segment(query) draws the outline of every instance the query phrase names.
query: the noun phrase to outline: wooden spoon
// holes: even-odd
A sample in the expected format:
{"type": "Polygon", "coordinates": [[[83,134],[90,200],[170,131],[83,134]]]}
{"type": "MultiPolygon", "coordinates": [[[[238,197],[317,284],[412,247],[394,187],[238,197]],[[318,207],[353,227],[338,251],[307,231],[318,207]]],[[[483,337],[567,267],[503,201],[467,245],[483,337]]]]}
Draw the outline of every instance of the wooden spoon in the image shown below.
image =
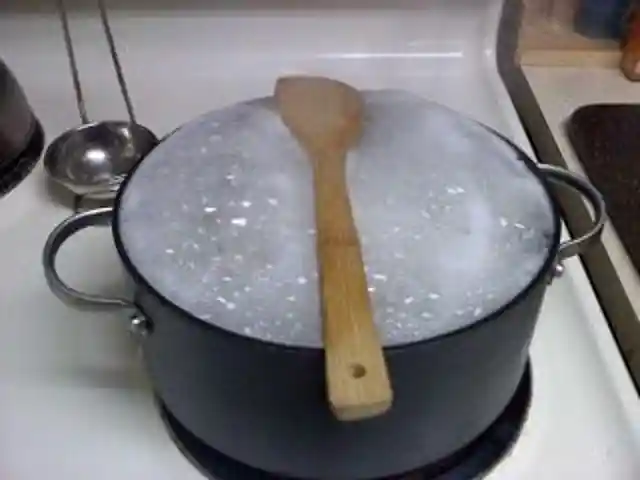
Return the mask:
{"type": "Polygon", "coordinates": [[[324,340],[327,386],[330,406],[338,419],[345,421],[357,420],[379,415],[390,408],[393,396],[381,345],[373,317],[358,235],[355,227],[348,195],[345,166],[347,152],[360,138],[363,121],[363,108],[361,96],[357,90],[341,82],[321,77],[292,76],[278,79],[275,90],[275,96],[279,112],[285,124],[308,154],[313,167],[317,234],[317,252],[320,275],[320,289],[324,328],[324,340]]]}

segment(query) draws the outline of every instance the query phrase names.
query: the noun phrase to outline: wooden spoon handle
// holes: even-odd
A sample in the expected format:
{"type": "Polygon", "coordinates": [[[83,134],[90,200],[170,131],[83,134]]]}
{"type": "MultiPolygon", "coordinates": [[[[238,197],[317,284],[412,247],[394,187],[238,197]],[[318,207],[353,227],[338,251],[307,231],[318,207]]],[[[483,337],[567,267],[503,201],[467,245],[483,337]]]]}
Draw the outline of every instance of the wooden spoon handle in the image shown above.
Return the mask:
{"type": "Polygon", "coordinates": [[[324,321],[324,339],[327,387],[330,405],[338,419],[346,421],[363,419],[381,414],[390,408],[393,396],[382,348],[374,321],[360,245],[352,214],[347,188],[343,153],[325,152],[322,158],[314,158],[314,171],[317,241],[317,252],[320,275],[321,299],[324,321]]]}

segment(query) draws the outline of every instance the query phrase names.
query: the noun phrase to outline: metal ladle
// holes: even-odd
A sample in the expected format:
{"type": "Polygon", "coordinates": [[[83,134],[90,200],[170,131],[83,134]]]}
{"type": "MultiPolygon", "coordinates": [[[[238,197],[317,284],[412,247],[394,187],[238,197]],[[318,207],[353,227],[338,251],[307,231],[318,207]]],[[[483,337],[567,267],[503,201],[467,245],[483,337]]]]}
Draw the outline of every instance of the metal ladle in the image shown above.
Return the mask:
{"type": "Polygon", "coordinates": [[[157,145],[158,139],[150,130],[136,122],[133,108],[117,53],[107,14],[104,0],[98,0],[101,20],[118,80],[119,85],[128,113],[129,121],[111,121],[91,122],[88,117],[83,97],[75,55],[71,40],[67,10],[65,0],[58,0],[59,11],[78,109],[82,125],[67,131],[55,139],[46,150],[44,157],[44,167],[53,180],[61,184],[75,194],[75,210],[78,211],[82,199],[103,200],[110,200],[114,198],[121,183],[132,168],[152,149],[157,145]]]}

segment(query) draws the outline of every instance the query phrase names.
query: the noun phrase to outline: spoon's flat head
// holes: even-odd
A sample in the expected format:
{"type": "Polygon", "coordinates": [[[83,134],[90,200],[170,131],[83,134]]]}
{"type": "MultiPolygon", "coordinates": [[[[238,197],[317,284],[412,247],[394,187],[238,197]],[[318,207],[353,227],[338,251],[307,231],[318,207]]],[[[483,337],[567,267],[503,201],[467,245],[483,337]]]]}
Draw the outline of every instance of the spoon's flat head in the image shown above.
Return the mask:
{"type": "Polygon", "coordinates": [[[289,76],[278,79],[275,90],[275,96],[282,119],[305,149],[310,150],[336,149],[343,153],[358,141],[362,131],[363,103],[359,91],[342,82],[327,78],[311,76],[289,76]]]}

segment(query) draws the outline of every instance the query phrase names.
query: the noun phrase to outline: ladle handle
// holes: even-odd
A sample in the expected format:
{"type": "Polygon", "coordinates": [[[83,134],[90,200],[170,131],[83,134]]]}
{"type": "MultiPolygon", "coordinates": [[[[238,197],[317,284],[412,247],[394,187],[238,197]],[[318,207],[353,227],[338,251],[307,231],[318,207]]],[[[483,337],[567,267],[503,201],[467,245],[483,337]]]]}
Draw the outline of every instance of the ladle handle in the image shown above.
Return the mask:
{"type": "MultiPolygon", "coordinates": [[[[314,173],[317,238],[317,249],[320,277],[321,299],[324,321],[324,340],[327,386],[330,406],[338,419],[345,421],[358,420],[379,415],[390,408],[393,396],[386,364],[377,330],[373,320],[373,312],[369,295],[360,245],[348,197],[343,158],[325,158],[314,158],[314,173]]],[[[334,152],[323,155],[338,155],[334,152]]]]}
{"type": "Polygon", "coordinates": [[[81,292],[67,285],[60,277],[56,269],[56,258],[59,250],[69,237],[82,229],[92,226],[106,226],[110,224],[114,210],[110,207],[86,211],[69,217],[62,222],[50,233],[45,244],[42,258],[46,281],[51,290],[61,301],[77,309],[107,311],[127,309],[133,311],[137,310],[134,304],[128,300],[114,297],[113,298],[81,292]]]}
{"type": "Polygon", "coordinates": [[[58,0],[58,10],[63,32],[65,47],[67,54],[73,83],[74,91],[76,98],[76,102],[80,118],[83,124],[89,123],[89,119],[87,113],[82,90],[79,75],[75,54],[71,38],[67,10],[65,0],[58,0]]]}
{"type": "Polygon", "coordinates": [[[108,45],[114,69],[117,77],[120,90],[123,97],[128,114],[131,123],[136,123],[136,119],[132,102],[129,93],[115,44],[115,41],[112,33],[108,16],[108,11],[106,5],[105,0],[97,0],[102,25],[108,45]]]}

